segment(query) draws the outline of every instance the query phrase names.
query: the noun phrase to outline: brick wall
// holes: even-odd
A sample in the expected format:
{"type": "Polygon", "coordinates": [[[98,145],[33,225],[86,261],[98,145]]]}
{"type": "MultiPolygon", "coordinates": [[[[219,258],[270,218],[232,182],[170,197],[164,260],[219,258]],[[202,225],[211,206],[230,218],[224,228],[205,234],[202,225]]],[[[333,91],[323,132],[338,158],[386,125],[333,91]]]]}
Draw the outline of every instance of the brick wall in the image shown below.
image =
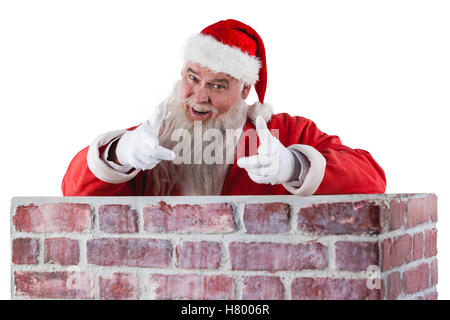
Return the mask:
{"type": "Polygon", "coordinates": [[[294,196],[208,197],[149,197],[13,198],[11,209],[12,267],[12,299],[272,299],[437,299],[437,197],[432,194],[400,194],[396,195],[358,195],[299,197],[294,196]]]}

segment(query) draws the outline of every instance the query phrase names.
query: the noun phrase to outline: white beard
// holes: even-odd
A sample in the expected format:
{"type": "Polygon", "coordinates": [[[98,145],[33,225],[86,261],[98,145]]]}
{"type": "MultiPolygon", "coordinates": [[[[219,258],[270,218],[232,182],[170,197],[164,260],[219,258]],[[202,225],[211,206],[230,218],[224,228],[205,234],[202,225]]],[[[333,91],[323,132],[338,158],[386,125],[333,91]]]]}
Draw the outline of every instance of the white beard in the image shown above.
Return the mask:
{"type": "MultiPolygon", "coordinates": [[[[222,163],[207,164],[203,161],[199,164],[194,164],[192,160],[188,163],[175,164],[173,161],[162,161],[152,170],[146,172],[154,183],[151,187],[153,195],[169,195],[177,185],[182,195],[220,195],[229,164],[226,159],[234,160],[236,146],[247,118],[247,113],[248,105],[241,97],[227,112],[215,119],[209,119],[202,122],[202,137],[205,130],[213,128],[218,129],[224,138],[223,159],[222,163]],[[227,129],[232,129],[237,136],[226,138],[227,129]]],[[[173,149],[179,142],[171,140],[172,132],[177,129],[184,129],[190,133],[191,141],[191,148],[190,153],[191,159],[203,159],[202,154],[206,146],[212,142],[204,141],[201,143],[194,143],[194,121],[187,117],[181,104],[180,89],[180,80],[176,84],[167,104],[167,115],[160,132],[159,139],[160,145],[169,149],[173,149]]]]}

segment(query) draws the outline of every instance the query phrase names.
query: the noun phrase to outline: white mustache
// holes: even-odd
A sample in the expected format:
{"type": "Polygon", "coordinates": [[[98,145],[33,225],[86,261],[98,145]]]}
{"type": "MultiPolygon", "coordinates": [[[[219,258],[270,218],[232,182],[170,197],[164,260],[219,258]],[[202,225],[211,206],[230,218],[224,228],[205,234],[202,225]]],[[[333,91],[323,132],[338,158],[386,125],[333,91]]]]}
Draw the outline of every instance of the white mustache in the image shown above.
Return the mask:
{"type": "Polygon", "coordinates": [[[191,107],[196,110],[202,112],[212,111],[217,113],[218,111],[219,110],[210,104],[196,104],[193,100],[192,98],[185,98],[183,101],[190,107],[191,107]]]}

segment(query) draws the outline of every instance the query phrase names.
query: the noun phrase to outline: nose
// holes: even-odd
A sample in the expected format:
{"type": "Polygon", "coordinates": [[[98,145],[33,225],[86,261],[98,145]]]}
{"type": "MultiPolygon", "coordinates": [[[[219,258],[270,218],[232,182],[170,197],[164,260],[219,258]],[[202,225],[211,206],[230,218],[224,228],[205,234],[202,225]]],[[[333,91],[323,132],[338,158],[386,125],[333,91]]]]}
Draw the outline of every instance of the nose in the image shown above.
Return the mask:
{"type": "Polygon", "coordinates": [[[205,104],[209,102],[209,98],[208,91],[205,85],[201,84],[198,84],[194,90],[194,100],[196,104],[205,104]]]}

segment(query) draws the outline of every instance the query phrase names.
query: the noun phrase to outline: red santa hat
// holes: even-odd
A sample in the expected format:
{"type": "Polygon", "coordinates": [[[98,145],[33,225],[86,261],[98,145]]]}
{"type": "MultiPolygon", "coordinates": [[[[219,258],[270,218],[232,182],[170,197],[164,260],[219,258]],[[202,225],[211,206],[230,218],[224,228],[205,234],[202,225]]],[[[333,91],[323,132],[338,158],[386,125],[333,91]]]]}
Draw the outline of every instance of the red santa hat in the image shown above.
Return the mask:
{"type": "Polygon", "coordinates": [[[207,67],[216,72],[223,72],[247,84],[254,85],[260,102],[263,103],[264,99],[267,81],[267,75],[265,51],[264,45],[262,39],[254,29],[239,21],[230,19],[217,22],[207,27],[197,34],[190,38],[186,45],[184,52],[184,58],[185,62],[194,62],[207,67]]]}

